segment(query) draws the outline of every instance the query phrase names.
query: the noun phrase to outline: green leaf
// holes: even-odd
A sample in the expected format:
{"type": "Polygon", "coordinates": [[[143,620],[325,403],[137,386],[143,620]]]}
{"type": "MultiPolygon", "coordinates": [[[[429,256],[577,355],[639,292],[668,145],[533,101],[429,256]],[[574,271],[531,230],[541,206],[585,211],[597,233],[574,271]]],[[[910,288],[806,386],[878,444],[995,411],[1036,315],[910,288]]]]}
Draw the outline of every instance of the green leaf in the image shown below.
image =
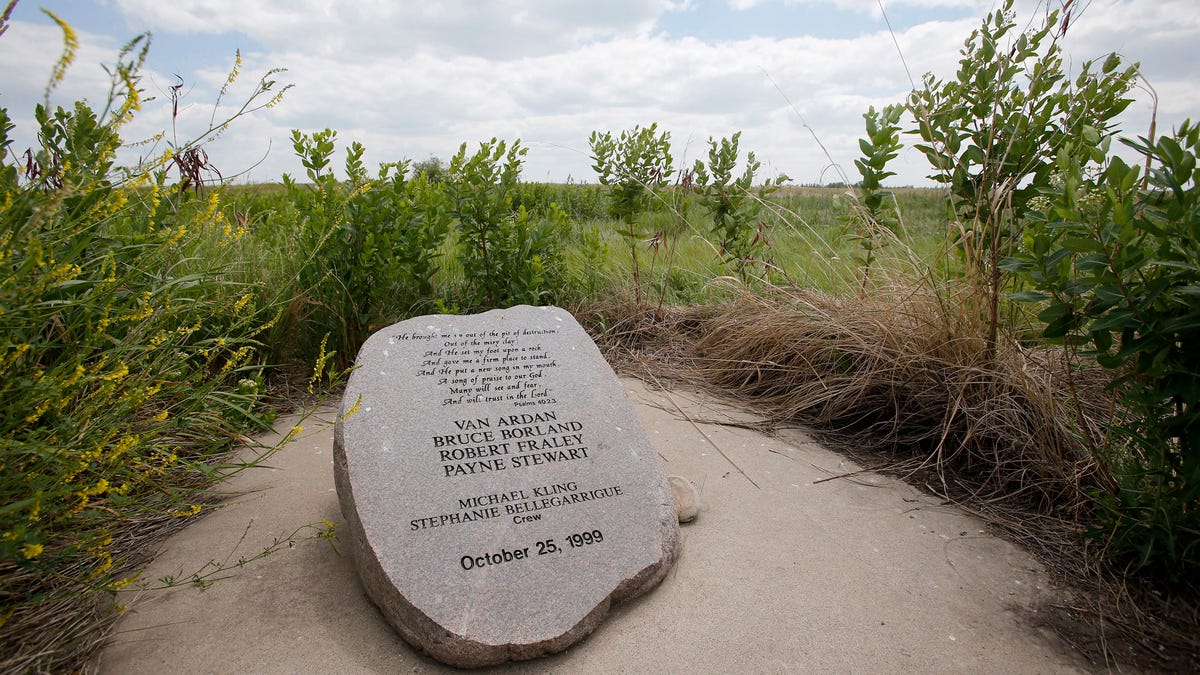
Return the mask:
{"type": "Polygon", "coordinates": [[[1033,259],[1029,257],[1019,257],[1015,256],[1002,259],[998,264],[999,268],[1005,271],[1016,273],[1022,273],[1031,271],[1037,268],[1037,266],[1033,259]]]}
{"type": "Polygon", "coordinates": [[[1042,310],[1038,315],[1038,319],[1045,323],[1051,323],[1072,315],[1073,309],[1071,305],[1060,302],[1055,302],[1042,310]]]}
{"type": "Polygon", "coordinates": [[[1043,331],[1042,336],[1049,340],[1053,340],[1063,338],[1068,332],[1074,328],[1073,315],[1067,314],[1056,319],[1048,323],[1043,331]]]}
{"type": "Polygon", "coordinates": [[[1078,253],[1087,252],[1103,252],[1104,248],[1101,243],[1093,239],[1078,237],[1067,237],[1062,240],[1061,245],[1067,250],[1078,253]]]}
{"type": "Polygon", "coordinates": [[[1012,300],[1019,302],[1038,302],[1050,299],[1051,296],[1041,292],[1029,290],[1011,293],[1008,297],[1012,300]]]}
{"type": "Polygon", "coordinates": [[[1094,321],[1087,327],[1091,332],[1100,331],[1108,331],[1121,330],[1127,328],[1135,328],[1142,324],[1138,317],[1129,309],[1122,308],[1113,310],[1094,321]]]}

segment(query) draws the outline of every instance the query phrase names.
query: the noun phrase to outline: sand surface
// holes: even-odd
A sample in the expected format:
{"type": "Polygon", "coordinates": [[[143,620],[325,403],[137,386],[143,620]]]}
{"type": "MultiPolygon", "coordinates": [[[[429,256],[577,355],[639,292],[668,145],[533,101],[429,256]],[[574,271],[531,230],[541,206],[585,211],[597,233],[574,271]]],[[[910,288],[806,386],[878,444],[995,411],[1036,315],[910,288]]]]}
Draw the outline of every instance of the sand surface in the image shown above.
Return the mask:
{"type": "MultiPolygon", "coordinates": [[[[769,436],[725,423],[746,417],[694,392],[650,390],[634,378],[622,380],[668,474],[686,477],[699,486],[700,508],[696,522],[682,526],[684,553],[659,589],[617,608],[596,632],[562,654],[492,669],[534,673],[827,672],[1072,672],[1088,666],[1038,623],[1038,607],[1056,597],[1048,576],[1033,558],[1014,545],[986,533],[982,523],[894,479],[870,473],[823,481],[859,468],[796,429],[769,436]]],[[[404,673],[448,670],[400,641],[363,592],[350,559],[320,540],[303,542],[238,569],[205,590],[190,586],[121,598],[130,607],[96,666],[104,673],[404,673]]],[[[332,408],[306,421],[304,434],[261,467],[236,476],[227,487],[243,494],[166,541],[145,579],[196,571],[208,561],[247,557],[304,524],[341,520],[332,477],[332,408]]]]}

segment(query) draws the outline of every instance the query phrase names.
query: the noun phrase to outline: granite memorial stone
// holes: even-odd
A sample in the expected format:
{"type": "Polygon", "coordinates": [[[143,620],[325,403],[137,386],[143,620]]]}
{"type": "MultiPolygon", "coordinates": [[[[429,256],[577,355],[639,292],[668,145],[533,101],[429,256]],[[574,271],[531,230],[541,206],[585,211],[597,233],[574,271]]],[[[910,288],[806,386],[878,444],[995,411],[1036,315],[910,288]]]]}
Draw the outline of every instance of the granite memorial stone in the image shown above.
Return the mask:
{"type": "Polygon", "coordinates": [[[614,602],[641,594],[660,582],[679,552],[676,500],[619,380],[574,318],[561,308],[518,307],[471,316],[426,316],[405,321],[375,333],[362,347],[346,389],[335,437],[335,483],[355,563],[367,593],[403,638],[440,661],[460,667],[484,666],[562,651],[594,630],[614,602]]]}

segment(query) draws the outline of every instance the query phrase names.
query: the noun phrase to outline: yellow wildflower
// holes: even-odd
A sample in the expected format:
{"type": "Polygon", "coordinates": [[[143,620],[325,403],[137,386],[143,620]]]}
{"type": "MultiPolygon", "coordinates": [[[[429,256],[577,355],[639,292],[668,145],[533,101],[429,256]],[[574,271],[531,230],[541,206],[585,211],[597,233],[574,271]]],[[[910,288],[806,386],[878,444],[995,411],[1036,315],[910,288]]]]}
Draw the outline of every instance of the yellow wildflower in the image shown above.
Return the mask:
{"type": "Polygon", "coordinates": [[[280,309],[270,321],[260,326],[245,337],[249,338],[253,338],[262,333],[273,328],[283,315],[283,309],[280,309]]]}
{"type": "Polygon", "coordinates": [[[103,215],[110,215],[119,211],[128,201],[128,197],[124,191],[119,191],[108,206],[108,213],[103,215]]]}
{"type": "Polygon", "coordinates": [[[160,186],[159,186],[158,182],[153,182],[150,187],[149,204],[150,213],[153,214],[160,202],[161,198],[160,186]]]}
{"type": "Polygon", "coordinates": [[[90,488],[85,488],[84,493],[92,495],[100,495],[108,490],[108,483],[107,479],[102,478],[97,481],[96,485],[90,488]]]}
{"type": "Polygon", "coordinates": [[[170,512],[170,515],[174,517],[190,517],[198,514],[201,510],[201,505],[197,504],[193,504],[189,508],[181,510],[174,510],[170,512]]]}
{"type": "Polygon", "coordinates": [[[140,436],[135,434],[127,434],[122,438],[112,450],[110,454],[110,461],[115,460],[128,451],[137,445],[140,440],[140,436]]]}
{"type": "Polygon", "coordinates": [[[27,543],[21,547],[22,555],[27,559],[33,559],[39,556],[44,550],[43,544],[27,543]]]}
{"type": "Polygon", "coordinates": [[[239,313],[246,305],[252,297],[252,293],[246,293],[234,304],[233,310],[235,314],[239,313]]]}
{"type": "Polygon", "coordinates": [[[53,69],[48,89],[52,88],[61,82],[74,59],[78,44],[78,38],[70,25],[48,10],[41,10],[54,21],[63,32],[63,52],[53,69]]]}
{"type": "Polygon", "coordinates": [[[115,283],[116,279],[116,264],[115,259],[111,253],[102,260],[101,272],[104,276],[107,283],[115,283]]]}
{"type": "Polygon", "coordinates": [[[299,425],[294,425],[291,429],[287,434],[283,440],[281,444],[286,444],[290,442],[299,436],[303,432],[304,428],[299,425]]]}
{"type": "Polygon", "coordinates": [[[97,559],[101,560],[102,564],[90,574],[90,577],[94,579],[106,572],[112,567],[113,563],[112,553],[106,550],[97,553],[96,555],[97,559]]]}
{"type": "Polygon", "coordinates": [[[312,394],[314,390],[314,386],[322,375],[327,361],[332,354],[326,351],[326,347],[328,336],[328,332],[322,339],[319,349],[318,357],[314,367],[314,372],[308,383],[307,389],[308,393],[312,394]]]}
{"type": "Polygon", "coordinates": [[[25,421],[28,424],[32,424],[38,420],[46,411],[49,407],[51,401],[45,400],[38,405],[30,415],[26,416],[25,421]]]}
{"type": "Polygon", "coordinates": [[[26,353],[30,348],[30,344],[21,344],[14,347],[10,345],[12,352],[2,359],[0,359],[0,374],[2,374],[26,353]]]}
{"type": "Polygon", "coordinates": [[[252,352],[252,347],[247,345],[238,349],[230,355],[221,369],[220,374],[223,375],[235,368],[239,367],[245,362],[252,352]]]}
{"type": "Polygon", "coordinates": [[[239,48],[235,52],[235,63],[233,69],[231,70],[223,87],[221,92],[223,95],[229,86],[232,85],[240,73],[242,65],[242,56],[239,48]]]}
{"type": "Polygon", "coordinates": [[[211,222],[218,208],[220,200],[220,194],[216,191],[210,191],[205,210],[200,219],[203,222],[211,222]]]}
{"type": "Polygon", "coordinates": [[[72,517],[78,514],[88,505],[90,498],[86,494],[82,495],[77,495],[79,501],[70,509],[66,512],[65,517],[72,517]]]}
{"type": "Polygon", "coordinates": [[[123,361],[118,361],[118,367],[114,371],[105,375],[101,376],[102,380],[107,382],[120,381],[129,374],[129,369],[123,361]]]}
{"type": "Polygon", "coordinates": [[[181,224],[175,230],[164,243],[164,247],[169,247],[174,245],[187,234],[187,227],[181,224]]]}
{"type": "Polygon", "coordinates": [[[125,588],[138,579],[137,575],[133,576],[111,582],[107,585],[107,590],[112,591],[118,591],[125,588]]]}
{"type": "Polygon", "coordinates": [[[362,395],[360,393],[352,407],[343,415],[340,421],[344,421],[353,415],[359,412],[360,407],[362,399],[362,395]]]}
{"type": "Polygon", "coordinates": [[[68,388],[72,386],[85,374],[86,370],[82,364],[77,364],[74,373],[62,382],[62,388],[68,388]]]}

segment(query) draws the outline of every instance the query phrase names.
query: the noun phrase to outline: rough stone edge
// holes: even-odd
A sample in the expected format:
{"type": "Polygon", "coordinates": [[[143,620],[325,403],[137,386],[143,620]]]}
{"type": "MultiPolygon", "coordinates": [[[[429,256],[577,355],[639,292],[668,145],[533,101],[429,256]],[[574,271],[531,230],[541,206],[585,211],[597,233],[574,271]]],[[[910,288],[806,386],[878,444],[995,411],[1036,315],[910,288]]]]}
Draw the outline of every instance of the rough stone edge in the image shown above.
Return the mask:
{"type": "Polygon", "coordinates": [[[658,585],[680,555],[682,545],[674,505],[674,497],[661,466],[661,483],[670,502],[659,505],[659,530],[664,533],[662,554],[659,561],[648,566],[620,584],[575,626],[558,637],[529,644],[488,645],[447,631],[410,603],[391,582],[367,543],[353,497],[344,445],[343,416],[339,416],[334,433],[334,482],[341,512],[349,528],[349,545],[359,577],[369,597],[400,636],[412,646],[445,664],[462,668],[474,668],[497,665],[510,661],[528,660],[564,651],[594,631],[615,604],[641,596],[658,585]]]}

